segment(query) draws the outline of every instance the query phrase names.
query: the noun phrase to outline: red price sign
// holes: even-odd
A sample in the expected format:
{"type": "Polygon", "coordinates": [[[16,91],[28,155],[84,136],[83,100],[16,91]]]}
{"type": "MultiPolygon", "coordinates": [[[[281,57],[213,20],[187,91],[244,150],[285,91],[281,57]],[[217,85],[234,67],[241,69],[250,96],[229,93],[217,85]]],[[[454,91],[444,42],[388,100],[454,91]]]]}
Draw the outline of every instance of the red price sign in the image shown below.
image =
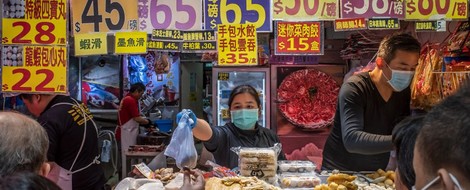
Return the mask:
{"type": "Polygon", "coordinates": [[[301,21],[317,19],[318,20],[328,20],[335,19],[339,17],[339,8],[337,0],[278,0],[274,0],[273,9],[273,19],[278,20],[301,21]]]}
{"type": "Polygon", "coordinates": [[[406,20],[428,20],[449,19],[467,19],[468,5],[468,0],[408,0],[406,4],[406,20]]]}
{"type": "Polygon", "coordinates": [[[275,55],[295,55],[310,54],[323,55],[323,45],[322,41],[323,37],[323,26],[321,22],[277,22],[275,32],[276,32],[275,45],[276,46],[275,51],[275,55]]]}

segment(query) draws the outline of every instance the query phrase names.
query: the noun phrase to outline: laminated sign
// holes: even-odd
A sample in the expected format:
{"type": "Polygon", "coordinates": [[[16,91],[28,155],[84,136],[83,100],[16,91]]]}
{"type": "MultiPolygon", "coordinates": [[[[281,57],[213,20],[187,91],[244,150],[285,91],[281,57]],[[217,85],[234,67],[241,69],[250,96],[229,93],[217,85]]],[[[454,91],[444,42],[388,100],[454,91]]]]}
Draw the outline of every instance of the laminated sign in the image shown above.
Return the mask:
{"type": "Polygon", "coordinates": [[[257,65],[258,61],[257,62],[258,55],[256,26],[252,24],[222,24],[218,26],[218,36],[217,40],[218,58],[218,64],[224,66],[238,66],[253,65],[257,65]]]}

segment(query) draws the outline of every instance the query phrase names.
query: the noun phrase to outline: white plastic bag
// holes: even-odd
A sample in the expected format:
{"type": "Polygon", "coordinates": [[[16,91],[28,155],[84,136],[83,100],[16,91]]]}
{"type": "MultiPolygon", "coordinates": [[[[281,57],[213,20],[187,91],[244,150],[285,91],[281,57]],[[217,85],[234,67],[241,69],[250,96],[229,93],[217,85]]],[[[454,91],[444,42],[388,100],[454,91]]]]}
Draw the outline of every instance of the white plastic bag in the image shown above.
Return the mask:
{"type": "Polygon", "coordinates": [[[190,118],[188,114],[188,110],[182,110],[183,113],[177,127],[173,133],[170,143],[166,149],[164,155],[172,157],[175,159],[177,167],[181,169],[184,167],[195,168],[197,164],[197,153],[196,149],[194,145],[194,141],[193,134],[190,125],[195,122],[190,118]]]}

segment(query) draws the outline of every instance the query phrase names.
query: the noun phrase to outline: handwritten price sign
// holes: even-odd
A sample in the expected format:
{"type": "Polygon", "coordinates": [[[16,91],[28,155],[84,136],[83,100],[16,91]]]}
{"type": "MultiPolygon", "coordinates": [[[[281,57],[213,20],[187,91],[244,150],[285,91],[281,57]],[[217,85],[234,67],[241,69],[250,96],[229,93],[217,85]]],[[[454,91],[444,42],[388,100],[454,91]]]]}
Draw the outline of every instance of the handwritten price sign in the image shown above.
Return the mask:
{"type": "Polygon", "coordinates": [[[258,51],[257,38],[256,27],[252,24],[222,24],[218,26],[218,36],[217,40],[218,58],[218,64],[224,66],[233,66],[258,65],[258,51]]]}
{"type": "Polygon", "coordinates": [[[72,22],[72,29],[75,34],[95,32],[104,32],[122,30],[137,30],[138,19],[137,10],[137,0],[74,0],[70,2],[73,8],[72,15],[73,24],[72,22]]]}
{"type": "Polygon", "coordinates": [[[450,19],[466,19],[468,10],[468,0],[407,0],[406,7],[406,20],[427,20],[450,19]]]}
{"type": "Polygon", "coordinates": [[[205,0],[205,29],[209,29],[216,30],[218,24],[254,24],[258,32],[272,32],[271,11],[271,5],[272,5],[270,0],[205,0]]]}
{"type": "Polygon", "coordinates": [[[403,18],[405,17],[404,0],[398,1],[400,0],[341,0],[341,12],[342,18],[363,18],[382,17],[403,18]]]}
{"type": "Polygon", "coordinates": [[[276,22],[275,34],[276,38],[275,39],[275,55],[290,55],[315,54],[319,55],[323,54],[323,45],[322,41],[323,37],[323,26],[321,22],[276,22]]]}
{"type": "Polygon", "coordinates": [[[152,33],[152,29],[166,29],[189,30],[198,30],[202,29],[202,0],[138,0],[139,17],[140,21],[139,25],[139,29],[148,33],[152,33]]]}
{"type": "Polygon", "coordinates": [[[328,20],[335,19],[339,17],[339,7],[336,0],[278,0],[274,0],[273,9],[273,19],[276,20],[301,21],[312,20],[328,20]]]}

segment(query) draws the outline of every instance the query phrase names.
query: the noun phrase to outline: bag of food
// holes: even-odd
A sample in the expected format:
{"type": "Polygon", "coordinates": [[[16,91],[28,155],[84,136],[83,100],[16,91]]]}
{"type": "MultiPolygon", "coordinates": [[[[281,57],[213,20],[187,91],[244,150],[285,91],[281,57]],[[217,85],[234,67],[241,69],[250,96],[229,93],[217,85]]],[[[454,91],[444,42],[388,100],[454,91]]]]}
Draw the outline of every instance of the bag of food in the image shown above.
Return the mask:
{"type": "Polygon", "coordinates": [[[173,133],[170,143],[166,149],[164,154],[171,157],[175,159],[177,167],[181,169],[184,167],[195,168],[197,163],[197,153],[196,149],[194,145],[194,140],[192,131],[190,126],[194,121],[188,116],[189,110],[182,110],[183,114],[179,122],[177,127],[173,133]]]}
{"type": "Polygon", "coordinates": [[[241,175],[246,177],[255,176],[266,181],[271,181],[276,177],[277,165],[277,160],[278,156],[281,151],[281,143],[276,143],[273,147],[263,148],[239,147],[233,147],[230,149],[239,155],[239,170],[241,175]]]}

